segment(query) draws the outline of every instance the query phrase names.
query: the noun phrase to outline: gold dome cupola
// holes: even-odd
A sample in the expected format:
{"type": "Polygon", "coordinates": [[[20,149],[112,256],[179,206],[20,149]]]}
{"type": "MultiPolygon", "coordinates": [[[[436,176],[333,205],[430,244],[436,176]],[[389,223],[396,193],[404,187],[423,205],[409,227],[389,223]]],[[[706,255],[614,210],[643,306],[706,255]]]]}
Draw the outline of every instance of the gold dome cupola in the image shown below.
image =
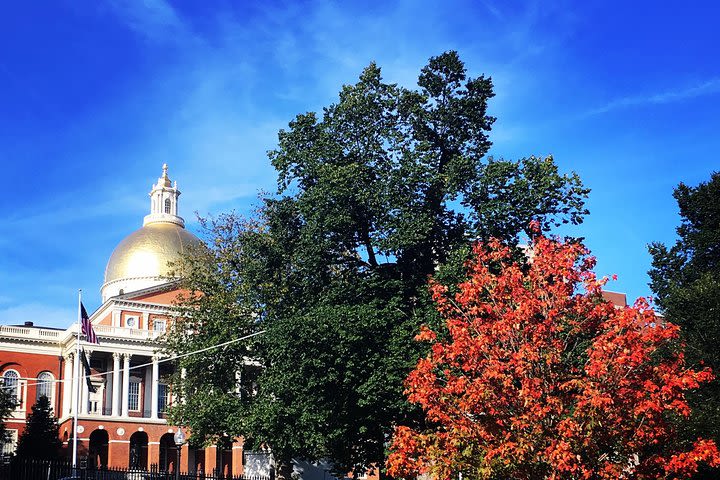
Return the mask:
{"type": "Polygon", "coordinates": [[[177,183],[173,184],[167,174],[167,165],[163,165],[163,172],[157,183],[153,185],[150,193],[151,203],[150,214],[144,217],[143,227],[130,234],[118,244],[112,253],[106,267],[104,281],[101,292],[103,302],[111,297],[162,284],[172,280],[173,271],[170,263],[178,261],[191,248],[200,244],[200,240],[184,228],[185,223],[182,217],[178,216],[178,199],[180,192],[177,187],[177,183]]]}
{"type": "Polygon", "coordinates": [[[163,164],[162,169],[162,175],[153,187],[149,195],[151,199],[151,213],[144,217],[143,226],[156,222],[167,222],[176,224],[184,227],[184,222],[183,218],[177,215],[178,209],[178,198],[181,192],[177,189],[177,181],[173,185],[168,176],[168,168],[167,164],[163,164]]]}

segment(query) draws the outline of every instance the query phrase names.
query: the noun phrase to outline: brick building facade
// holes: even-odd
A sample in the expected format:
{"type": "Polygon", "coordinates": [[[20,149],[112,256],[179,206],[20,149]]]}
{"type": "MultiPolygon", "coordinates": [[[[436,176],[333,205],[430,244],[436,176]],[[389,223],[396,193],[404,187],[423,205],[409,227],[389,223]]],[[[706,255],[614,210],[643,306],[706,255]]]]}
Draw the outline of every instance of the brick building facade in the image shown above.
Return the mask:
{"type": "MultiPolygon", "coordinates": [[[[4,453],[12,453],[32,406],[42,394],[49,398],[58,421],[65,454],[72,455],[74,405],[78,405],[78,454],[98,466],[135,467],[146,469],[155,464],[161,469],[175,470],[176,452],[173,435],[178,427],[169,424],[163,412],[173,401],[172,391],[165,382],[171,371],[168,363],[162,361],[158,337],[164,332],[172,318],[171,305],[179,292],[175,281],[169,279],[169,262],[176,261],[183,252],[200,242],[184,228],[184,221],[178,214],[179,189],[168,178],[167,167],[163,165],[163,173],[150,192],[151,207],[142,227],[125,238],[112,253],[105,270],[105,281],[101,288],[103,304],[89,316],[100,344],[81,343],[89,359],[94,392],[89,390],[84,379],[76,376],[77,323],[65,329],[42,327],[29,322],[23,325],[0,326],[0,379],[17,399],[17,407],[5,424],[11,434],[11,441],[2,446],[4,453]]],[[[210,473],[214,470],[236,474],[243,473],[243,450],[240,442],[191,450],[186,442],[181,451],[181,470],[210,473]]]]}

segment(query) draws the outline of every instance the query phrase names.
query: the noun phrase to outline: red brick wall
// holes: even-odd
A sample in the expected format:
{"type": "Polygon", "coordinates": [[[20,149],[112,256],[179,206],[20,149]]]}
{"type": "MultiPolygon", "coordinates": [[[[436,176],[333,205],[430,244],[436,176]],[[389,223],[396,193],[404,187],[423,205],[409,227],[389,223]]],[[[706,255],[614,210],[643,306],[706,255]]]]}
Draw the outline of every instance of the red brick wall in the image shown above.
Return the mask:
{"type": "MultiPolygon", "coordinates": [[[[79,424],[83,431],[78,436],[78,451],[80,456],[86,455],[88,450],[90,437],[93,431],[101,429],[106,431],[108,435],[108,466],[127,468],[129,464],[129,442],[133,434],[139,431],[146,432],[148,441],[147,450],[147,459],[148,467],[159,462],[159,443],[162,436],[169,433],[174,433],[176,427],[162,424],[154,424],[136,421],[118,420],[112,420],[107,418],[94,420],[80,420],[79,424]]],[[[72,454],[72,419],[68,419],[60,425],[60,437],[68,439],[64,447],[69,458],[72,454]]],[[[186,445],[182,451],[186,469],[188,451],[186,445]]]]}
{"type": "MultiPolygon", "coordinates": [[[[62,371],[60,357],[53,355],[47,355],[35,353],[22,353],[0,350],[0,376],[8,370],[16,370],[20,376],[21,404],[18,408],[27,415],[31,412],[31,407],[35,404],[37,392],[36,379],[41,372],[47,371],[51,373],[55,380],[61,380],[62,371]]],[[[62,394],[63,390],[61,382],[55,382],[52,401],[55,414],[57,417],[61,411],[62,394]]],[[[17,429],[19,436],[24,429],[24,421],[10,419],[5,423],[9,429],[17,429]]]]}
{"type": "Polygon", "coordinates": [[[145,301],[149,303],[156,303],[170,305],[176,302],[178,295],[183,294],[187,295],[189,292],[185,290],[181,290],[172,290],[164,292],[157,292],[135,297],[132,297],[132,300],[141,301],[145,301]]]}
{"type": "Polygon", "coordinates": [[[99,324],[97,325],[113,326],[112,323],[112,315],[109,313],[99,321],[94,323],[99,324]]]}

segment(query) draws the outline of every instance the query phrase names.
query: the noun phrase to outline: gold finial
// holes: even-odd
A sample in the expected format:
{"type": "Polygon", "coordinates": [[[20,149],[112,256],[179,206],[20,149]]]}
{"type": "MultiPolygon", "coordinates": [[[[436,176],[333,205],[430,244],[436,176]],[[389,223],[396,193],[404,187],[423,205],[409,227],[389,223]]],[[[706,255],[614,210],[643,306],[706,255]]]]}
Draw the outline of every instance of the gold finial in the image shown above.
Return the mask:
{"type": "Polygon", "coordinates": [[[168,167],[166,163],[165,162],[162,166],[162,170],[163,170],[162,176],[158,179],[158,184],[156,184],[160,187],[171,187],[171,182],[168,176],[168,167]]]}

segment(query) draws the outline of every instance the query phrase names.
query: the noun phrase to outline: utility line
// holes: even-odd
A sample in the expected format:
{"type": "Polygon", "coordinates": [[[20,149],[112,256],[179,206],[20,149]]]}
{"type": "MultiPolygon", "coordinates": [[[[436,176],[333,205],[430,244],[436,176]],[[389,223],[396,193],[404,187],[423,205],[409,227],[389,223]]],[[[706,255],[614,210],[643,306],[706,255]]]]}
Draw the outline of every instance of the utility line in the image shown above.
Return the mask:
{"type": "MultiPolygon", "coordinates": [[[[229,345],[265,333],[265,329],[245,336],[200,349],[191,352],[160,359],[156,363],[163,363],[201,353],[229,345]]],[[[84,380],[88,377],[94,378],[105,376],[113,373],[113,371],[107,371],[107,372],[78,376],[78,381],[84,380]]],[[[64,379],[62,380],[54,380],[46,382],[28,383],[24,385],[25,387],[38,385],[42,383],[62,383],[72,381],[72,379],[64,379]]],[[[143,368],[148,366],[152,366],[155,362],[151,362],[127,368],[129,370],[133,370],[143,368]]],[[[0,388],[10,389],[15,387],[6,385],[2,385],[0,388]]],[[[23,380],[40,380],[37,378],[27,378],[23,380]]],[[[115,352],[106,352],[110,354],[115,352]]]]}

